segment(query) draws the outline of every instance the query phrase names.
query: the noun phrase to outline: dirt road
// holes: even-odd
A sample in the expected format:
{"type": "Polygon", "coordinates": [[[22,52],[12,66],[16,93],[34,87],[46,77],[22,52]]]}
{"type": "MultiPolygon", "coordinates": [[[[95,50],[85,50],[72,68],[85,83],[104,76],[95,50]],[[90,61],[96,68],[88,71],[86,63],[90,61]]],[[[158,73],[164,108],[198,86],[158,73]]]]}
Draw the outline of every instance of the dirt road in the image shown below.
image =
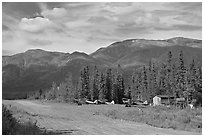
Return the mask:
{"type": "MultiPolygon", "coordinates": [[[[118,135],[116,134],[125,135],[129,135],[133,134],[142,135],[161,135],[159,134],[165,135],[169,134],[174,135],[186,135],[200,134],[198,133],[191,132],[172,130],[174,129],[165,129],[152,127],[148,125],[140,123],[121,120],[116,119],[112,119],[107,117],[95,114],[95,110],[101,107],[108,107],[104,105],[97,106],[93,105],[82,105],[84,106],[71,105],[63,103],[42,103],[38,101],[20,100],[14,100],[12,101],[8,100],[4,100],[3,103],[7,105],[14,106],[18,109],[26,112],[32,116],[37,122],[37,124],[40,128],[44,128],[48,130],[58,131],[66,133],[75,134],[86,134],[93,135],[91,134],[110,135],[118,135]]],[[[110,107],[112,106],[107,106],[110,107]]]]}

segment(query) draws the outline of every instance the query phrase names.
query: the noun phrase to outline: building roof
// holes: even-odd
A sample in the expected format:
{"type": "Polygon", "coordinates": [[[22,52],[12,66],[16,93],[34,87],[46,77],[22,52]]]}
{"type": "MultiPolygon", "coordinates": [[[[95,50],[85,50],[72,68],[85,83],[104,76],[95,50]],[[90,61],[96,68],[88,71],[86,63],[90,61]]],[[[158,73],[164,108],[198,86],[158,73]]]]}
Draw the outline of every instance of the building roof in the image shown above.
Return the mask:
{"type": "Polygon", "coordinates": [[[184,101],[185,101],[185,98],[176,98],[176,101],[178,102],[181,101],[179,102],[184,101]]]}
{"type": "Polygon", "coordinates": [[[165,98],[174,98],[174,96],[162,95],[157,95],[154,97],[158,96],[156,97],[165,98]]]}

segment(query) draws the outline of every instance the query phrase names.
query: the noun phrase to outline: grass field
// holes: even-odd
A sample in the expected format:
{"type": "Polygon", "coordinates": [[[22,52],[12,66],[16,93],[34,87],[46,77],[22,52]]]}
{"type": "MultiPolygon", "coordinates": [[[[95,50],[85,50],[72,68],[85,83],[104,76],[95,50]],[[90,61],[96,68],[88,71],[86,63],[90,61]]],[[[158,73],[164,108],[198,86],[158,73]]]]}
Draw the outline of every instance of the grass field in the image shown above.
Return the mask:
{"type": "Polygon", "coordinates": [[[126,135],[124,134],[151,135],[180,135],[178,134],[185,135],[202,134],[202,112],[201,108],[195,109],[185,109],[181,110],[176,108],[158,107],[149,107],[151,106],[143,107],[125,107],[125,105],[85,105],[79,106],[76,104],[61,103],[51,102],[46,102],[38,100],[3,100],[3,104],[5,104],[13,114],[14,117],[24,123],[26,123],[33,120],[40,129],[44,129],[53,132],[49,134],[72,134],[76,135],[87,134],[95,134],[99,135],[108,134],[112,134],[116,135],[119,134],[126,135]]]}
{"type": "Polygon", "coordinates": [[[14,118],[11,111],[6,108],[6,106],[2,105],[2,134],[5,135],[28,135],[33,134],[31,135],[40,134],[44,134],[35,124],[30,121],[25,123],[19,123],[16,118],[14,118]]]}
{"type": "Polygon", "coordinates": [[[26,112],[19,110],[15,107],[10,108],[6,108],[9,106],[2,105],[2,135],[53,135],[62,134],[60,133],[55,132],[44,130],[45,129],[40,129],[28,114],[26,114],[26,112]],[[23,117],[18,115],[19,113],[21,116],[23,112],[24,114],[24,118],[20,118],[23,117]],[[14,118],[13,114],[17,115],[14,118]],[[20,119],[22,120],[19,120],[20,119]]]}
{"type": "Polygon", "coordinates": [[[173,107],[166,107],[162,106],[152,107],[148,106],[146,107],[135,107],[127,108],[115,107],[110,109],[106,109],[98,110],[95,113],[98,115],[104,115],[108,117],[110,117],[114,119],[119,119],[131,121],[146,123],[147,124],[155,127],[166,128],[172,128],[172,129],[189,131],[198,132],[202,132],[202,108],[192,109],[181,109],[173,107]]]}

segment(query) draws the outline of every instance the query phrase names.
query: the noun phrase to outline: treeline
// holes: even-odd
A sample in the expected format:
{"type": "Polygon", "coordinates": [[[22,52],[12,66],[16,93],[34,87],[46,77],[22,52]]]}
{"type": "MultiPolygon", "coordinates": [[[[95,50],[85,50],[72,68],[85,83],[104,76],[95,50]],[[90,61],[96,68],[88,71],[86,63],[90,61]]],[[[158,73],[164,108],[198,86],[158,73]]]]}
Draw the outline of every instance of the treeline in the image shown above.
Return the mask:
{"type": "Polygon", "coordinates": [[[77,98],[85,98],[91,100],[98,100],[111,102],[113,99],[115,103],[122,103],[122,98],[126,97],[125,96],[125,89],[124,80],[121,70],[120,72],[121,68],[119,65],[118,68],[115,72],[110,68],[106,70],[106,73],[100,72],[99,72],[97,67],[95,65],[93,73],[91,74],[89,70],[89,68],[87,65],[81,72],[81,73],[78,86],[78,94],[77,98]]]}
{"type": "Polygon", "coordinates": [[[153,97],[156,95],[162,95],[173,96],[176,98],[184,98],[189,102],[190,102],[194,99],[196,99],[201,105],[202,95],[202,68],[201,64],[196,64],[194,59],[193,57],[192,61],[189,66],[185,65],[183,57],[183,53],[184,52],[180,51],[178,59],[174,60],[171,51],[169,51],[167,61],[161,64],[157,64],[157,65],[150,60],[149,65],[147,66],[143,66],[143,68],[134,72],[130,86],[132,91],[130,96],[134,99],[149,100],[147,101],[152,102],[153,97]]]}
{"type": "Polygon", "coordinates": [[[53,82],[51,89],[45,92],[41,90],[30,97],[36,99],[40,98],[42,99],[62,101],[69,102],[74,100],[72,99],[81,99],[83,98],[94,101],[94,100],[98,100],[111,102],[113,99],[115,103],[121,104],[124,97],[129,98],[133,100],[141,100],[151,102],[155,95],[165,95],[177,97],[183,97],[190,101],[194,99],[202,101],[202,68],[201,64],[195,63],[194,58],[189,66],[185,65],[183,58],[183,54],[181,50],[178,59],[173,58],[171,51],[169,51],[167,61],[160,64],[153,62],[150,60],[148,65],[134,71],[131,80],[124,82],[124,77],[122,72],[122,68],[118,65],[117,69],[113,69],[109,68],[104,72],[98,70],[96,66],[90,71],[89,65],[83,68],[80,73],[80,77],[77,84],[73,84],[71,76],[70,76],[63,82],[59,85],[53,82]]]}
{"type": "Polygon", "coordinates": [[[28,99],[41,99],[50,100],[54,100],[58,102],[72,102],[74,97],[78,95],[75,94],[77,94],[76,90],[74,88],[72,81],[72,77],[70,76],[68,76],[63,82],[58,85],[54,82],[53,81],[52,85],[50,89],[46,89],[44,90],[40,89],[39,91],[36,91],[32,93],[29,93],[27,96],[28,99]]]}
{"type": "Polygon", "coordinates": [[[70,74],[68,77],[65,81],[58,85],[54,82],[53,83],[51,88],[47,90],[43,91],[41,89],[28,95],[29,100],[30,99],[39,99],[54,100],[58,102],[73,102],[74,99],[85,99],[93,101],[96,100],[106,101],[110,102],[113,100],[117,103],[122,103],[122,98],[126,97],[125,96],[125,90],[124,79],[122,73],[118,70],[121,70],[121,67],[119,66],[117,71],[113,72],[114,71],[110,68],[106,70],[106,73],[100,72],[99,71],[97,67],[95,66],[91,74],[89,66],[87,66],[82,69],[80,73],[80,77],[77,83],[78,84],[73,84],[72,78],[70,74]]]}

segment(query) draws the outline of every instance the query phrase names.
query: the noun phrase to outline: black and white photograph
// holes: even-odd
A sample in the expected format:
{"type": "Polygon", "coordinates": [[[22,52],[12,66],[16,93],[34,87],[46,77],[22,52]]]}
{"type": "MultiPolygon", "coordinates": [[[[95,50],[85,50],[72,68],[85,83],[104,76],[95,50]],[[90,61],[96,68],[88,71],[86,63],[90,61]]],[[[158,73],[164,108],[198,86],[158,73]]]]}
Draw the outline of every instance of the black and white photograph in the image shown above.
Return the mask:
{"type": "Polygon", "coordinates": [[[67,1],[61,2],[25,2],[7,2],[2,2],[2,74],[2,135],[202,135],[202,2],[169,2],[127,2],[123,1],[117,2],[71,2],[67,1]]]}

